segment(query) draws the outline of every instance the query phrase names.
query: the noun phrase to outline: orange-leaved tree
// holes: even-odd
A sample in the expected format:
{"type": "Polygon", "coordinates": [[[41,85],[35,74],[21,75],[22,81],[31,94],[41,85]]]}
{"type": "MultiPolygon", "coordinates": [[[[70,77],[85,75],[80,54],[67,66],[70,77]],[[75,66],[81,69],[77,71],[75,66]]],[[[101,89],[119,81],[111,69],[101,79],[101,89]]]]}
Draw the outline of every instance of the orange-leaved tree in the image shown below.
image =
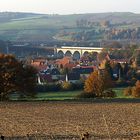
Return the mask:
{"type": "Polygon", "coordinates": [[[132,96],[138,98],[140,97],[140,80],[138,80],[135,85],[132,89],[132,96]]]}
{"type": "Polygon", "coordinates": [[[89,76],[85,82],[84,91],[86,93],[96,97],[104,97],[105,95],[105,91],[110,88],[112,87],[112,82],[110,74],[109,75],[108,71],[105,70],[101,72],[99,71],[95,71],[89,76]]]}
{"type": "Polygon", "coordinates": [[[34,92],[35,94],[36,78],[36,71],[33,67],[29,66],[26,65],[21,62],[18,61],[14,56],[10,55],[8,55],[0,54],[0,100],[4,100],[8,99],[9,95],[14,92],[22,93],[23,94],[29,96],[33,95],[34,92]]]}

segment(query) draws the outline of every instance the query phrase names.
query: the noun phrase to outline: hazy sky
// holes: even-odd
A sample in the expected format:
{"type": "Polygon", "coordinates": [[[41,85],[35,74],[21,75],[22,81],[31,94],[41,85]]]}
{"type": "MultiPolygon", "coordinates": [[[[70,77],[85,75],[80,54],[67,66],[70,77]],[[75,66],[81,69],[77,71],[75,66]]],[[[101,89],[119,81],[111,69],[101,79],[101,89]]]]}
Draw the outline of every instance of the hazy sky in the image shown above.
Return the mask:
{"type": "Polygon", "coordinates": [[[82,13],[91,13],[110,12],[131,12],[140,13],[140,0],[0,0],[0,11],[8,11],[27,12],[45,13],[48,14],[72,14],[77,13],[75,14],[82,13]]]}

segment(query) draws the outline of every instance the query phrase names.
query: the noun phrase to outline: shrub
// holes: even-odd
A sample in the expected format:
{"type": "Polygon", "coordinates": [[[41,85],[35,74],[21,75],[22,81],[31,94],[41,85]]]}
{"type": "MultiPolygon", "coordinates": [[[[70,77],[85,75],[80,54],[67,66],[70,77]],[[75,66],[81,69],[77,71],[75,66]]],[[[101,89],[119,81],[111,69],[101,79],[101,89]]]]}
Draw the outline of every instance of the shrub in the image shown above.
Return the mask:
{"type": "Polygon", "coordinates": [[[76,83],[71,83],[72,89],[73,90],[83,90],[84,87],[84,83],[78,82],[76,83]]]}
{"type": "Polygon", "coordinates": [[[116,97],[116,92],[111,89],[104,91],[104,93],[103,97],[113,98],[116,97]]]}
{"type": "Polygon", "coordinates": [[[80,90],[82,90],[84,85],[85,84],[78,82],[80,83],[74,83],[64,82],[62,83],[51,83],[43,85],[38,85],[37,88],[37,92],[46,92],[55,91],[53,92],[62,91],[60,90],[65,91],[80,90]]]}
{"type": "Polygon", "coordinates": [[[136,83],[136,86],[132,88],[132,96],[136,98],[139,98],[140,96],[140,82],[139,79],[136,83]]]}
{"type": "Polygon", "coordinates": [[[132,91],[132,95],[133,97],[138,98],[140,97],[140,90],[135,87],[133,87],[132,91]]]}
{"type": "Polygon", "coordinates": [[[61,85],[60,84],[52,83],[51,84],[39,85],[37,87],[37,91],[40,92],[47,92],[54,91],[54,92],[62,90],[61,89],[61,85]]]}
{"type": "Polygon", "coordinates": [[[8,101],[9,100],[9,96],[1,93],[0,96],[0,101],[8,101]]]}
{"type": "Polygon", "coordinates": [[[72,84],[69,82],[63,82],[61,86],[62,88],[62,90],[67,91],[72,90],[72,84]]]}
{"type": "Polygon", "coordinates": [[[132,94],[132,87],[128,87],[124,89],[123,94],[126,96],[131,96],[132,94]]]}
{"type": "MultiPolygon", "coordinates": [[[[106,98],[108,97],[108,98],[113,98],[116,97],[116,92],[111,89],[105,91],[104,92],[102,96],[102,97],[105,97],[106,98]]],[[[96,94],[93,94],[93,93],[87,93],[87,92],[83,92],[77,96],[78,98],[95,98],[100,96],[96,96],[96,94]]],[[[100,97],[101,97],[101,96],[100,97]]]]}
{"type": "Polygon", "coordinates": [[[83,92],[81,93],[76,97],[79,98],[95,98],[97,96],[95,95],[96,94],[83,92]]]}

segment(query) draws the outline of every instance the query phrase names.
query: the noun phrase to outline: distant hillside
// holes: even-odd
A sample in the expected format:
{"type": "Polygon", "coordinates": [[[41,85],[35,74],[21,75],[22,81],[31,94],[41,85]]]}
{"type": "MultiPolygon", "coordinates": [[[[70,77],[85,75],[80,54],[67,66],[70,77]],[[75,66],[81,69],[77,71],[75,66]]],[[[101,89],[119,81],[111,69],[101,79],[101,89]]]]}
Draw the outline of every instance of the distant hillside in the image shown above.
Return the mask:
{"type": "Polygon", "coordinates": [[[14,12],[1,12],[0,15],[0,23],[3,22],[8,22],[9,21],[18,19],[23,18],[33,17],[38,16],[43,14],[26,13],[14,12]]]}
{"type": "MultiPolygon", "coordinates": [[[[13,41],[22,40],[28,40],[26,41],[35,40],[39,40],[41,41],[49,39],[58,39],[71,40],[71,36],[76,33],[79,32],[86,31],[94,29],[100,29],[100,26],[95,24],[91,27],[86,28],[82,27],[82,28],[77,27],[77,22],[83,20],[83,21],[87,20],[87,22],[93,22],[93,23],[106,21],[110,21],[111,24],[120,24],[116,26],[122,28],[135,28],[140,26],[140,14],[136,14],[127,12],[123,13],[107,13],[87,14],[83,14],[63,15],[47,15],[43,14],[25,13],[4,12],[0,13],[0,39],[7,40],[15,40],[13,41]],[[63,36],[64,33],[68,34],[67,36],[63,36]]],[[[100,34],[95,38],[100,38],[100,34]]]]}
{"type": "Polygon", "coordinates": [[[112,23],[116,23],[129,22],[139,22],[140,24],[140,14],[136,14],[129,12],[114,12],[110,13],[103,13],[87,14],[83,15],[85,19],[89,19],[93,21],[97,21],[95,22],[99,21],[99,22],[101,21],[108,20],[112,22],[112,23]]]}

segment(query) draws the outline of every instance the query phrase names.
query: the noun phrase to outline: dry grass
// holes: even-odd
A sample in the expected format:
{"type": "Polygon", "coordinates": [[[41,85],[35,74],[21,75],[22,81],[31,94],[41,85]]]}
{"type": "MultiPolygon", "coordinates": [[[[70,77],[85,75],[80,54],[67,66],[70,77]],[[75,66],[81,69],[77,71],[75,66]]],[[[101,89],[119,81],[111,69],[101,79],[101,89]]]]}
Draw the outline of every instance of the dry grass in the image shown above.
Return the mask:
{"type": "Polygon", "coordinates": [[[125,139],[135,139],[140,140],[140,103],[95,103],[73,102],[10,102],[8,103],[0,103],[0,133],[8,137],[13,137],[20,136],[19,140],[20,139],[29,139],[26,137],[21,138],[22,136],[26,136],[28,134],[36,139],[41,136],[43,137],[39,140],[43,139],[61,139],[59,140],[66,139],[79,139],[83,133],[89,132],[91,139],[114,139],[118,140],[125,139]]]}

